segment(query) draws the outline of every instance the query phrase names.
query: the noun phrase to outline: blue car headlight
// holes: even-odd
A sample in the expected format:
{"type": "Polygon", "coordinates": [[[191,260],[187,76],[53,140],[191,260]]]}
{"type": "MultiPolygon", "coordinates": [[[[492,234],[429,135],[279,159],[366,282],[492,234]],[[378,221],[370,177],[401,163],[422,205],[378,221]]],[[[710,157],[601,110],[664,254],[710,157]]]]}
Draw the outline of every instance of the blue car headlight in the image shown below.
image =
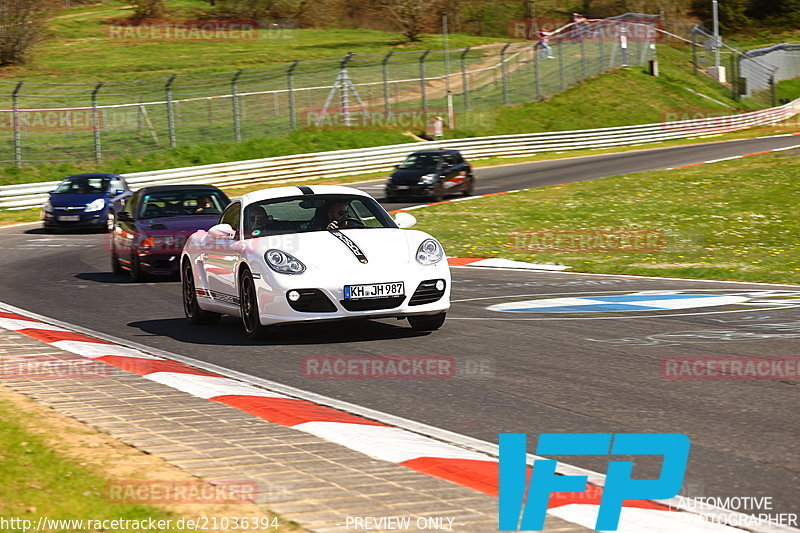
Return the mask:
{"type": "Polygon", "coordinates": [[[286,274],[301,274],[306,270],[306,266],[299,260],[287,253],[276,249],[271,249],[266,251],[264,255],[267,265],[273,270],[279,273],[286,274]]]}
{"type": "Polygon", "coordinates": [[[49,198],[43,206],[43,210],[48,213],[53,211],[53,207],[50,199],[49,198]]]}
{"type": "Polygon", "coordinates": [[[98,211],[102,210],[105,206],[105,198],[98,198],[91,202],[86,205],[85,212],[91,212],[98,211]]]}
{"type": "Polygon", "coordinates": [[[443,257],[444,254],[442,246],[435,240],[430,238],[423,241],[418,248],[416,255],[417,262],[423,265],[432,265],[439,262],[443,257]]]}

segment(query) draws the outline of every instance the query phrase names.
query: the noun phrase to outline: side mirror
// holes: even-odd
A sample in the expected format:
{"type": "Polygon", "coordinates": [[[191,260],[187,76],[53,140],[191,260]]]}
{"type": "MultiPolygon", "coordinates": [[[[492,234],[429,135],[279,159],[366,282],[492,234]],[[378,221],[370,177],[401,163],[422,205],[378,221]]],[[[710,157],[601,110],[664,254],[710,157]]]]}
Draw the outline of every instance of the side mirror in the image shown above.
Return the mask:
{"type": "Polygon", "coordinates": [[[120,195],[124,193],[126,191],[122,189],[117,189],[112,193],[115,195],[120,195]]]}
{"type": "Polygon", "coordinates": [[[218,239],[233,239],[236,233],[233,229],[229,224],[218,224],[213,226],[208,230],[208,234],[212,237],[218,239]]]}
{"type": "Polygon", "coordinates": [[[394,220],[398,227],[402,229],[409,228],[416,224],[416,218],[412,215],[408,213],[402,211],[395,214],[394,220]]]}

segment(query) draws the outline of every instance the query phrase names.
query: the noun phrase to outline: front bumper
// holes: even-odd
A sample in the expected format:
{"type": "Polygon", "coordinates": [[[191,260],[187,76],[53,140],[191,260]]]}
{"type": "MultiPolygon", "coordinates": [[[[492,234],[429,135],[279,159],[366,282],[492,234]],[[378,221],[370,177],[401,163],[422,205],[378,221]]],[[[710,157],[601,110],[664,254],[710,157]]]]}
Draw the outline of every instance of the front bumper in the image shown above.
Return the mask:
{"type": "Polygon", "coordinates": [[[44,226],[48,228],[80,228],[104,226],[107,222],[108,211],[104,210],[95,212],[63,212],[56,210],[50,212],[44,211],[42,217],[44,226]],[[64,220],[64,217],[78,217],[78,220],[64,220]]]}
{"type": "Polygon", "coordinates": [[[150,253],[141,251],[138,253],[140,267],[145,273],[156,275],[163,275],[167,276],[177,274],[179,270],[181,252],[177,250],[173,252],[166,252],[150,253]]]}
{"type": "Polygon", "coordinates": [[[353,318],[377,318],[396,317],[401,318],[411,315],[432,315],[447,311],[450,305],[451,279],[446,257],[437,265],[407,269],[400,277],[391,274],[372,276],[368,279],[354,279],[345,275],[332,279],[328,276],[302,274],[298,276],[274,276],[263,274],[255,281],[258,296],[261,324],[266,325],[294,322],[325,321],[353,318]],[[396,282],[404,282],[404,293],[402,297],[368,300],[344,300],[344,285],[396,282]],[[298,311],[302,306],[289,301],[287,295],[291,291],[302,293],[301,300],[309,297],[314,305],[309,306],[310,311],[298,311]],[[444,290],[440,292],[430,286],[440,279],[445,284],[444,290]]]}
{"type": "Polygon", "coordinates": [[[429,197],[433,195],[434,184],[423,184],[401,185],[396,185],[392,183],[387,183],[385,187],[385,195],[388,197],[417,196],[429,197]]]}

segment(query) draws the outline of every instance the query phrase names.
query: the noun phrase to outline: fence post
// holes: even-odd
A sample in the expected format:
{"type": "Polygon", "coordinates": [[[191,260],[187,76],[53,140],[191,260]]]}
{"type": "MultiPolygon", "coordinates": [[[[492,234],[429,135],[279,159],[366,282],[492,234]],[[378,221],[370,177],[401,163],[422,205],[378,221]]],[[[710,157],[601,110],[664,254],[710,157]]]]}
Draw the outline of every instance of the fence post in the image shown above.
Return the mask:
{"type": "Polygon", "coordinates": [[[464,106],[466,111],[469,111],[470,107],[468,77],[466,67],[466,57],[471,48],[472,47],[468,46],[463,51],[460,56],[461,67],[462,83],[462,88],[464,99],[464,106]]]}
{"type": "Polygon", "coordinates": [[[621,67],[625,67],[629,66],[629,53],[628,48],[627,29],[623,22],[620,25],[620,46],[621,50],[620,55],[621,63],[621,67]]]}
{"type": "Polygon", "coordinates": [[[22,167],[21,141],[21,136],[19,116],[19,108],[18,99],[19,93],[24,83],[23,81],[19,81],[12,93],[12,110],[13,132],[14,162],[16,167],[22,167]]]}
{"type": "Polygon", "coordinates": [[[423,116],[427,119],[427,114],[428,110],[426,92],[426,83],[425,68],[424,63],[425,59],[431,50],[429,49],[424,51],[419,60],[420,82],[422,105],[423,116]]]}
{"type": "Polygon", "coordinates": [[[730,56],[730,68],[729,66],[730,74],[729,72],[732,95],[732,100],[739,101],[739,91],[737,75],[736,68],[736,58],[734,53],[731,53],[730,56]]]}
{"type": "Polygon", "coordinates": [[[177,146],[175,127],[175,121],[173,104],[172,99],[172,85],[177,76],[172,74],[166,83],[165,88],[167,110],[168,128],[168,133],[170,145],[173,148],[177,146]]]}
{"type": "Polygon", "coordinates": [[[512,43],[506,43],[502,48],[500,52],[501,64],[502,87],[503,93],[503,103],[507,105],[509,102],[509,95],[508,78],[507,67],[505,57],[506,52],[509,47],[512,43]]]}
{"type": "Polygon", "coordinates": [[[231,80],[232,108],[233,114],[234,136],[236,142],[241,142],[240,105],[239,107],[238,84],[238,80],[244,70],[240,69],[233,76],[231,80]]]}
{"type": "Polygon", "coordinates": [[[777,104],[774,72],[770,74],[769,83],[771,99],[771,106],[776,108],[777,104]]]}
{"type": "Polygon", "coordinates": [[[95,87],[91,95],[92,114],[93,124],[93,133],[95,157],[95,161],[99,163],[102,161],[101,144],[100,134],[99,113],[97,105],[98,93],[104,84],[103,82],[99,82],[95,87]]]}
{"type": "Polygon", "coordinates": [[[697,53],[695,41],[696,29],[695,27],[692,27],[690,33],[692,52],[693,75],[698,75],[698,70],[697,53]]]}
{"type": "Polygon", "coordinates": [[[533,56],[534,71],[535,83],[535,97],[537,101],[543,99],[541,88],[540,69],[540,65],[539,63],[541,54],[540,54],[537,49],[535,44],[532,48],[533,56]]]}
{"type": "Polygon", "coordinates": [[[580,49],[581,71],[581,79],[587,79],[587,69],[586,64],[585,49],[584,38],[583,33],[581,33],[579,43],[580,49]]]}
{"type": "Polygon", "coordinates": [[[605,71],[604,44],[605,35],[607,30],[606,29],[607,25],[603,23],[603,31],[599,32],[598,43],[598,52],[599,66],[598,73],[601,73],[605,71]]]}
{"type": "Polygon", "coordinates": [[[566,85],[564,65],[563,50],[563,41],[558,41],[558,56],[559,72],[560,86],[562,91],[566,89],[566,85]]]}
{"type": "Polygon", "coordinates": [[[391,116],[390,101],[390,94],[388,76],[388,62],[395,51],[389,51],[384,57],[382,61],[383,92],[385,114],[385,118],[388,122],[391,116]]]}
{"type": "Polygon", "coordinates": [[[297,129],[294,89],[294,82],[293,73],[300,61],[294,61],[287,70],[287,79],[288,97],[290,121],[290,128],[293,130],[297,129]]]}

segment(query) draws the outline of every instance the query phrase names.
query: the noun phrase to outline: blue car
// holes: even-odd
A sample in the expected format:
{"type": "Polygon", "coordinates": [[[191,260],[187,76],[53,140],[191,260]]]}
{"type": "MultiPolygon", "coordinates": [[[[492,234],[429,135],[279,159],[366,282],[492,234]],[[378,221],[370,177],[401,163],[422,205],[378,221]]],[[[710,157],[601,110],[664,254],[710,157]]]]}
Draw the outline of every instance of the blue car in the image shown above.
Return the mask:
{"type": "Polygon", "coordinates": [[[43,207],[42,219],[45,232],[52,232],[60,228],[76,228],[95,229],[102,232],[111,231],[114,225],[114,213],[121,209],[123,203],[132,193],[123,177],[115,174],[84,174],[68,176],[50,193],[50,197],[43,207]]]}

